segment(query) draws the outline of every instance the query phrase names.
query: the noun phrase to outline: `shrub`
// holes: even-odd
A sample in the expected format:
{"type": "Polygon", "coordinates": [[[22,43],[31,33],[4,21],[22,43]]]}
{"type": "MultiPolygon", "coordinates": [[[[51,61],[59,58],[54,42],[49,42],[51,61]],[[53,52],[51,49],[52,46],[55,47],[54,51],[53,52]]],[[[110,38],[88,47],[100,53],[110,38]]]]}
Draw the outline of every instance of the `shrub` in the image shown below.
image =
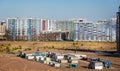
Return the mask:
{"type": "Polygon", "coordinates": [[[0,52],[3,52],[3,50],[0,50],[0,52]]]}
{"type": "Polygon", "coordinates": [[[4,46],[4,44],[1,44],[1,46],[4,46]]]}
{"type": "Polygon", "coordinates": [[[5,50],[7,52],[5,53],[10,53],[10,47],[7,46],[5,50]]]}
{"type": "Polygon", "coordinates": [[[115,47],[110,48],[113,49],[113,50],[117,48],[115,47]]]}
{"type": "Polygon", "coordinates": [[[15,54],[15,52],[10,52],[7,54],[15,54]]]}
{"type": "Polygon", "coordinates": [[[16,47],[13,49],[17,50],[19,48],[16,47]]]}
{"type": "Polygon", "coordinates": [[[43,48],[46,49],[45,45],[43,48]]]}
{"type": "Polygon", "coordinates": [[[39,49],[36,50],[39,51],[39,49]]]}
{"type": "Polygon", "coordinates": [[[21,49],[22,49],[22,46],[20,44],[18,48],[21,49]]]}
{"type": "Polygon", "coordinates": [[[44,49],[48,48],[48,46],[44,46],[44,49]]]}
{"type": "Polygon", "coordinates": [[[30,51],[32,49],[30,48],[25,48],[24,51],[30,51]]]}
{"type": "Polygon", "coordinates": [[[38,43],[33,43],[33,45],[37,44],[38,43]]]}
{"type": "Polygon", "coordinates": [[[11,46],[10,42],[8,45],[9,46],[11,46]]]}
{"type": "Polygon", "coordinates": [[[54,46],[52,46],[52,49],[54,49],[54,46]]]}
{"type": "Polygon", "coordinates": [[[83,44],[80,45],[83,46],[83,44]]]}

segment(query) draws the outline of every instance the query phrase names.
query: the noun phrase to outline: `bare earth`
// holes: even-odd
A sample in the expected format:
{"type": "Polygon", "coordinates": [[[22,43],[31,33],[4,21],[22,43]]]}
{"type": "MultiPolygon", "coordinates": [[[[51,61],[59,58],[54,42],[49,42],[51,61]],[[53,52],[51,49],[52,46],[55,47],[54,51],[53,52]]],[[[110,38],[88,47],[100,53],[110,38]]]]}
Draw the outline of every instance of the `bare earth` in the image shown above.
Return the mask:
{"type": "MultiPolygon", "coordinates": [[[[2,54],[0,57],[0,71],[98,71],[93,69],[88,69],[88,66],[89,62],[81,60],[80,59],[78,68],[69,68],[65,65],[64,64],[60,67],[62,68],[58,68],[52,67],[48,65],[33,61],[28,60],[21,58],[15,56],[17,55],[9,54],[2,54]]],[[[116,57],[111,57],[99,56],[93,53],[85,52],[77,52],[83,54],[85,54],[89,55],[87,56],[91,58],[94,57],[100,57],[106,59],[104,60],[109,60],[113,63],[118,64],[119,64],[119,65],[114,65],[112,64],[112,68],[110,69],[104,69],[101,71],[120,71],[120,64],[120,58],[116,57]]],[[[66,52],[65,50],[64,52],[66,52]]],[[[68,50],[67,52],[69,52],[68,50]]]]}
{"type": "MultiPolygon", "coordinates": [[[[104,56],[99,55],[95,53],[89,52],[83,52],[77,51],[77,53],[84,54],[85,54],[89,57],[88,58],[96,57],[97,59],[97,57],[104,58],[106,60],[108,60],[112,62],[112,66],[111,69],[103,68],[105,69],[101,70],[88,69],[88,66],[89,62],[81,60],[79,60],[79,64],[78,68],[69,68],[64,64],[60,67],[62,68],[58,68],[52,67],[48,65],[37,62],[33,61],[35,60],[32,61],[18,57],[17,58],[16,54],[9,54],[1,53],[0,56],[0,71],[120,71],[120,57],[116,57],[104,56]]],[[[12,48],[13,47],[15,43],[15,46],[22,45],[22,47],[23,47],[27,46],[26,47],[30,46],[31,48],[33,45],[34,49],[33,47],[32,50],[27,52],[31,53],[35,52],[37,48],[36,48],[34,47],[39,47],[38,45],[41,45],[42,46],[41,42],[40,44],[37,42],[36,46],[35,44],[34,46],[32,41],[32,43],[29,42],[25,43],[21,42],[20,43],[14,42],[8,42],[11,43],[12,48]],[[28,43],[30,43],[29,45],[28,43]]],[[[46,49],[40,48],[40,51],[43,52],[47,51],[58,52],[68,53],[72,53],[75,51],[65,50],[67,51],[63,50],[51,49],[46,49]]],[[[5,45],[5,42],[0,42],[0,43],[4,43],[5,45]]],[[[116,45],[112,43],[111,45],[116,45]]],[[[103,46],[107,46],[109,45],[105,45],[103,46]]],[[[70,45],[71,44],[67,45],[70,46],[70,45]]],[[[109,44],[108,42],[107,44],[109,44]]],[[[49,43],[48,45],[50,45],[49,43]]],[[[99,45],[100,47],[100,44],[99,45]]]]}

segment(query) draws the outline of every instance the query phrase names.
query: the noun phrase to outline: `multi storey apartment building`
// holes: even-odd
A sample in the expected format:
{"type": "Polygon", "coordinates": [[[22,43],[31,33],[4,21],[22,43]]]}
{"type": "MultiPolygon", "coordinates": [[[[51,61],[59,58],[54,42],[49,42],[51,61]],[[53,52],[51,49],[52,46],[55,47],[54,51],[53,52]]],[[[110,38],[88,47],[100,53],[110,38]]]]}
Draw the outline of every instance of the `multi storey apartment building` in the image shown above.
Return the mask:
{"type": "Polygon", "coordinates": [[[112,33],[111,28],[113,27],[110,27],[111,22],[107,21],[99,21],[96,23],[91,22],[85,19],[75,19],[60,21],[56,20],[52,20],[36,18],[8,18],[4,21],[6,21],[6,30],[7,34],[6,35],[8,40],[30,40],[34,41],[49,40],[65,40],[82,41],[112,41],[112,35],[111,35],[112,33]]]}
{"type": "Polygon", "coordinates": [[[4,40],[5,38],[5,31],[6,25],[4,21],[3,20],[0,24],[0,40],[4,40]]]}

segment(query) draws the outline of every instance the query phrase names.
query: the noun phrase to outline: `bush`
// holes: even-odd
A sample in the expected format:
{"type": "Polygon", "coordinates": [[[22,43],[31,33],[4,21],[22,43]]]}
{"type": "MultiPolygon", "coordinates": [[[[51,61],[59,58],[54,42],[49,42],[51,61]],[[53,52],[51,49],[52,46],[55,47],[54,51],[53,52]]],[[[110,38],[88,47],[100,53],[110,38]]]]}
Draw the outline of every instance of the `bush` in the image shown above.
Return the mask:
{"type": "Polygon", "coordinates": [[[7,54],[15,54],[15,52],[10,52],[7,54]]]}
{"type": "Polygon", "coordinates": [[[48,46],[44,46],[44,49],[48,48],[48,46]]]}
{"type": "Polygon", "coordinates": [[[30,48],[25,48],[24,51],[30,51],[32,49],[30,48]]]}
{"type": "Polygon", "coordinates": [[[10,42],[8,45],[9,46],[11,46],[10,42]]]}
{"type": "Polygon", "coordinates": [[[23,51],[19,50],[16,52],[19,53],[23,51]]]}
{"type": "Polygon", "coordinates": [[[10,53],[10,47],[7,46],[5,50],[7,52],[5,53],[10,53]]]}
{"type": "Polygon", "coordinates": [[[20,44],[18,48],[21,49],[22,49],[22,46],[20,44]]]}
{"type": "Polygon", "coordinates": [[[42,48],[47,49],[54,49],[55,47],[54,46],[48,47],[50,46],[45,46],[42,48]]]}
{"type": "Polygon", "coordinates": [[[36,45],[38,43],[33,43],[33,45],[36,45]]]}
{"type": "Polygon", "coordinates": [[[80,45],[83,46],[83,44],[80,45]]]}
{"type": "Polygon", "coordinates": [[[113,49],[113,50],[118,48],[115,47],[110,48],[113,49]]]}
{"type": "Polygon", "coordinates": [[[56,47],[52,46],[52,50],[53,49],[56,47]]]}
{"type": "Polygon", "coordinates": [[[15,47],[14,50],[17,50],[19,48],[15,47]]]}
{"type": "Polygon", "coordinates": [[[4,44],[1,44],[1,46],[4,46],[4,44]]]}
{"type": "Polygon", "coordinates": [[[3,52],[3,50],[0,50],[0,52],[3,52]]]}

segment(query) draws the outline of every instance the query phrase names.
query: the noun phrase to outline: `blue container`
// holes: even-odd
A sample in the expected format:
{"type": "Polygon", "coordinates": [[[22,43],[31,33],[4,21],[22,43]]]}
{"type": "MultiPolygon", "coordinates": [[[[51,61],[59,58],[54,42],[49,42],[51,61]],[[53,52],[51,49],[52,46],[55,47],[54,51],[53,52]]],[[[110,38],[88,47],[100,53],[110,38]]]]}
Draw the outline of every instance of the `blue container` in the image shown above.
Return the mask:
{"type": "Polygon", "coordinates": [[[69,64],[70,69],[71,68],[74,67],[78,67],[78,64],[69,64]]]}
{"type": "Polygon", "coordinates": [[[35,56],[40,56],[40,52],[36,51],[38,52],[35,52],[35,56]]]}
{"type": "Polygon", "coordinates": [[[111,67],[111,62],[109,61],[107,61],[102,63],[105,65],[103,66],[109,68],[111,67]]]}

